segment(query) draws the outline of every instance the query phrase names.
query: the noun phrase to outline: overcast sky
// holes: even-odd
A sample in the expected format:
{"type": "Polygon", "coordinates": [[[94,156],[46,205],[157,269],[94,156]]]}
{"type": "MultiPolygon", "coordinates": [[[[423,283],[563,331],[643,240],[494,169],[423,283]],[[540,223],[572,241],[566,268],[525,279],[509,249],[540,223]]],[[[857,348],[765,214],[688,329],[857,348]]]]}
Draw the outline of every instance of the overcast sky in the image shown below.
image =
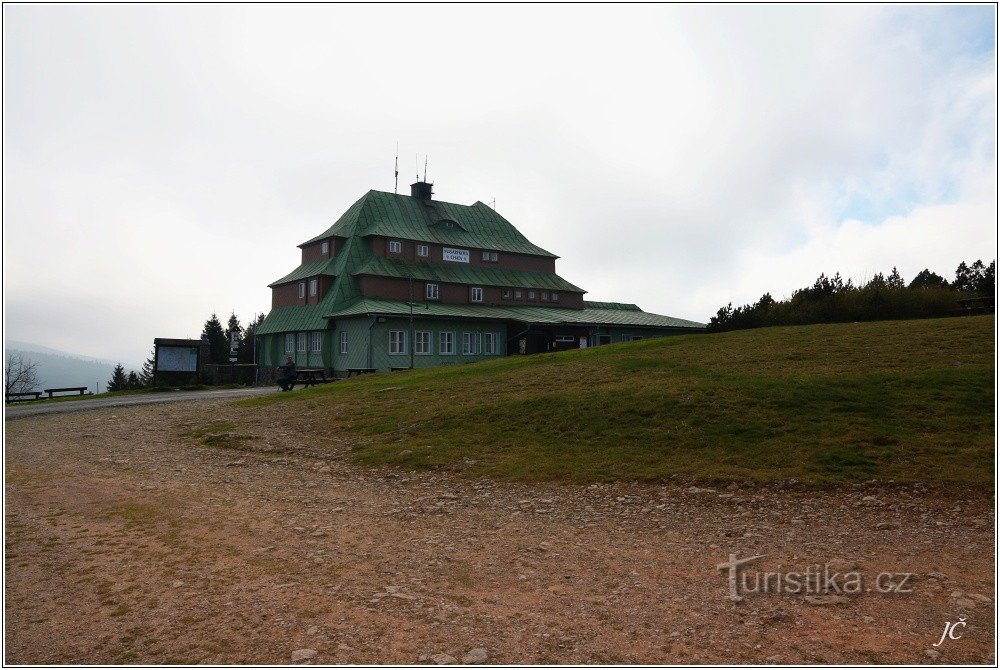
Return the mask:
{"type": "Polygon", "coordinates": [[[249,316],[270,307],[269,283],[299,265],[297,244],[320,232],[369,189],[393,190],[393,156],[399,142],[402,193],[414,179],[414,154],[429,155],[428,176],[439,199],[457,203],[490,202],[532,241],[561,256],[556,270],[594,299],[634,302],[649,311],[706,322],[722,304],[753,301],[766,291],[780,298],[825,272],[863,278],[896,265],[907,280],[926,266],[951,279],[958,261],[994,258],[997,239],[995,8],[991,7],[737,6],[167,6],[4,6],[4,316],[6,337],[88,355],[134,362],[144,359],[155,337],[196,337],[209,314],[249,316]]]}

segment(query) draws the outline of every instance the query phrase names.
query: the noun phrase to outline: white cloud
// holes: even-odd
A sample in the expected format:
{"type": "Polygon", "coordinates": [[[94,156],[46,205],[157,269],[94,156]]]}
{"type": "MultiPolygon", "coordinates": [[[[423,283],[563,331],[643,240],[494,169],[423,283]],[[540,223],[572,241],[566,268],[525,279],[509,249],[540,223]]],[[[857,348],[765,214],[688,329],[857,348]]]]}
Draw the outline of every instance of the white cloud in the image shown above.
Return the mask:
{"type": "Polygon", "coordinates": [[[409,182],[414,152],[430,153],[430,174],[440,198],[465,203],[496,198],[498,209],[534,241],[560,255],[559,273],[591,291],[590,298],[634,301],[652,311],[705,320],[723,303],[752,301],[768,290],[777,296],[810,282],[822,271],[858,275],[898,266],[906,276],[928,266],[945,275],[961,260],[988,256],[996,243],[996,139],[993,10],[988,7],[611,7],[383,6],[11,6],[5,7],[4,271],[7,331],[11,337],[99,356],[139,360],[154,337],[196,334],[211,310],[248,316],[269,306],[267,283],[296,266],[296,244],[320,231],[369,188],[392,189],[392,151],[399,140],[403,189],[409,182]]]}

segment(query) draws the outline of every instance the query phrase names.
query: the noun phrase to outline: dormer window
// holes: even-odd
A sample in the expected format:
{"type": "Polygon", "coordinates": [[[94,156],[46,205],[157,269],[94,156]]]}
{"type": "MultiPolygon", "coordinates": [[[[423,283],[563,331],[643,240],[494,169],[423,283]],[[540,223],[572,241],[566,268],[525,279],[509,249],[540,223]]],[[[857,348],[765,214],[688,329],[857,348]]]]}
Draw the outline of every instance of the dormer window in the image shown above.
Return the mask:
{"type": "Polygon", "coordinates": [[[498,253],[494,251],[482,251],[482,261],[487,262],[498,262],[498,253]]]}
{"type": "Polygon", "coordinates": [[[329,245],[329,241],[324,241],[321,245],[321,251],[322,255],[327,256],[329,255],[330,246],[329,245]]]}
{"type": "Polygon", "coordinates": [[[541,294],[541,300],[544,301],[548,301],[548,295],[549,295],[547,291],[542,291],[541,294]]]}
{"type": "Polygon", "coordinates": [[[480,287],[472,287],[470,293],[470,298],[471,302],[479,303],[483,302],[483,289],[480,287]]]}
{"type": "Polygon", "coordinates": [[[426,286],[425,293],[426,299],[431,300],[435,300],[439,299],[439,288],[438,284],[434,283],[427,283],[426,286]]]}
{"type": "Polygon", "coordinates": [[[512,296],[512,291],[509,289],[503,289],[502,294],[502,298],[505,300],[510,300],[512,296]]]}
{"type": "Polygon", "coordinates": [[[429,257],[429,249],[428,245],[421,244],[417,246],[417,257],[429,257]]]}
{"type": "Polygon", "coordinates": [[[309,296],[313,297],[317,296],[318,292],[318,281],[317,277],[309,280],[309,296]]]}
{"type": "Polygon", "coordinates": [[[306,286],[305,282],[299,282],[298,287],[298,299],[305,299],[305,294],[306,286]]]}
{"type": "Polygon", "coordinates": [[[552,292],[551,295],[551,300],[554,302],[558,302],[559,298],[559,294],[556,292],[552,292]]]}
{"type": "Polygon", "coordinates": [[[402,251],[402,245],[400,241],[396,240],[390,240],[388,243],[388,250],[390,254],[400,254],[402,251]]]}
{"type": "Polygon", "coordinates": [[[534,290],[530,290],[529,292],[528,290],[528,300],[536,300],[536,293],[534,290]]]}
{"type": "Polygon", "coordinates": [[[518,289],[514,291],[514,299],[518,300],[522,299],[522,290],[518,289]]]}

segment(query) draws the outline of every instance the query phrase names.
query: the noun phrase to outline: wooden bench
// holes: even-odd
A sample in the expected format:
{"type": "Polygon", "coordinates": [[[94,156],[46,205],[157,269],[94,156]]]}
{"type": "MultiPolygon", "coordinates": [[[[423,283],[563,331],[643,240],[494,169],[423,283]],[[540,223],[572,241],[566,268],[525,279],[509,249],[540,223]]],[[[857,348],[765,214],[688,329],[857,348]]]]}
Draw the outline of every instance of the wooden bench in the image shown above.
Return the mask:
{"type": "Polygon", "coordinates": [[[347,368],[347,376],[349,377],[357,375],[375,373],[377,370],[374,368],[347,368]]]}
{"type": "Polygon", "coordinates": [[[293,390],[296,384],[300,384],[305,388],[310,386],[334,381],[334,378],[327,378],[325,369],[319,368],[298,368],[296,371],[296,379],[289,383],[289,390],[293,390]]]}
{"type": "Polygon", "coordinates": [[[48,394],[48,398],[54,398],[53,394],[57,393],[68,392],[74,391],[79,393],[79,395],[85,395],[88,387],[65,387],[67,388],[62,388],[44,389],[44,393],[48,394]]]}
{"type": "Polygon", "coordinates": [[[23,392],[21,393],[6,393],[5,396],[7,402],[11,402],[12,397],[14,402],[18,402],[23,400],[30,401],[39,399],[41,395],[41,392],[23,392]]]}

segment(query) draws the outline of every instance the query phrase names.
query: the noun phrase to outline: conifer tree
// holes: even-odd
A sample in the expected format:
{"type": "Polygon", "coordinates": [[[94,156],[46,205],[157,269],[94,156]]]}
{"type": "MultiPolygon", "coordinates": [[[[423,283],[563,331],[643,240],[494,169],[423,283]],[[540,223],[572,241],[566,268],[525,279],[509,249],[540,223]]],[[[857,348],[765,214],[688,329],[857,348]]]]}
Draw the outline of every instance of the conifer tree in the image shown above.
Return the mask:
{"type": "Polygon", "coordinates": [[[110,392],[123,390],[127,388],[128,380],[127,376],[121,363],[117,363],[114,369],[111,377],[107,384],[107,391],[110,392]]]}
{"type": "Polygon", "coordinates": [[[151,353],[149,358],[146,359],[138,375],[141,386],[146,387],[152,386],[153,382],[155,361],[155,348],[151,353]]]}
{"type": "Polygon", "coordinates": [[[228,358],[229,346],[226,334],[216,314],[214,312],[211,317],[205,324],[201,337],[208,340],[210,351],[209,359],[212,363],[221,364],[228,363],[228,358]]]}

